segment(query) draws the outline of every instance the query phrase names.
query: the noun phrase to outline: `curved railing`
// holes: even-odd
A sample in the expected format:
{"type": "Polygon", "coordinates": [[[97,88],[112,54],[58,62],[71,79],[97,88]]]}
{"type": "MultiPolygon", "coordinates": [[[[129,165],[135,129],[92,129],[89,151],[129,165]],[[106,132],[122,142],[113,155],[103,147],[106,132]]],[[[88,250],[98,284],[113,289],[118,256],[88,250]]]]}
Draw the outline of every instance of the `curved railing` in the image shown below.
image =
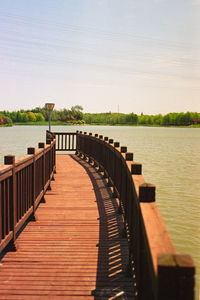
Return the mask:
{"type": "Polygon", "coordinates": [[[128,267],[129,275],[136,277],[138,299],[159,300],[190,300],[194,299],[194,265],[190,256],[177,254],[155,203],[155,185],[146,183],[142,175],[142,165],[133,161],[133,153],[127,152],[127,147],[120,147],[119,143],[97,134],[94,136],[90,133],[77,132],[76,137],[77,141],[76,154],[85,159],[101,172],[103,172],[108,185],[112,187],[114,197],[118,198],[119,205],[118,212],[123,215],[124,225],[124,231],[128,239],[129,245],[129,265],[128,267]]]}
{"type": "Polygon", "coordinates": [[[53,173],[55,172],[55,147],[56,143],[55,139],[47,140],[47,144],[43,143],[39,143],[39,150],[31,147],[27,149],[27,155],[15,160],[15,156],[9,155],[4,157],[4,165],[0,167],[0,252],[8,245],[8,249],[13,251],[16,250],[15,242],[17,233],[25,223],[29,217],[35,220],[35,211],[39,203],[42,199],[46,191],[50,186],[50,182],[53,177],[53,173]]]}
{"type": "Polygon", "coordinates": [[[14,156],[5,156],[5,164],[0,167],[0,252],[8,245],[10,250],[15,250],[15,242],[17,233],[29,217],[35,218],[35,210],[49,186],[56,168],[55,164],[56,160],[55,151],[70,151],[76,148],[76,154],[90,163],[99,171],[104,173],[104,177],[113,192],[113,196],[117,198],[119,204],[118,213],[122,214],[124,222],[124,231],[129,243],[129,265],[127,269],[127,275],[136,277],[138,300],[194,300],[194,265],[190,256],[176,254],[174,247],[167,232],[166,228],[155,203],[155,185],[145,183],[142,173],[142,165],[133,161],[133,153],[127,152],[127,148],[106,137],[79,132],[75,133],[55,133],[47,132],[47,145],[39,142],[39,149],[28,148],[28,155],[16,160],[14,156]],[[56,142],[58,135],[61,142],[56,142]],[[75,140],[76,145],[71,142],[75,140]]]}

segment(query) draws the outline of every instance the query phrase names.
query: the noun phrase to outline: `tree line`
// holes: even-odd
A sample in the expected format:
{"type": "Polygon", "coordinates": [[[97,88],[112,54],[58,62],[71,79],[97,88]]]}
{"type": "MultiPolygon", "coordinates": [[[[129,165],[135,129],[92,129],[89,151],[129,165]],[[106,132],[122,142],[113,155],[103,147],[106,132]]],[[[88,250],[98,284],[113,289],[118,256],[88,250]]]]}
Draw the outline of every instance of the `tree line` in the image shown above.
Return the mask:
{"type": "MultiPolygon", "coordinates": [[[[164,115],[160,114],[152,115],[146,115],[142,113],[139,115],[132,113],[127,114],[123,113],[110,113],[112,112],[104,113],[83,113],[83,107],[79,105],[75,105],[69,109],[65,108],[60,110],[56,110],[56,109],[52,111],[51,120],[61,123],[76,124],[84,124],[115,125],[136,125],[159,126],[187,126],[195,124],[200,124],[200,113],[195,112],[177,113],[169,113],[164,115]]],[[[33,122],[37,123],[48,121],[48,110],[44,107],[37,107],[31,110],[23,110],[8,112],[10,111],[0,111],[0,124],[4,125],[9,124],[33,122]]]]}
{"type": "Polygon", "coordinates": [[[139,115],[132,113],[127,114],[121,113],[113,113],[88,113],[84,114],[84,119],[87,124],[105,124],[114,125],[118,124],[123,125],[143,125],[166,126],[188,126],[194,124],[200,124],[200,113],[195,112],[179,113],[169,113],[165,115],[160,114],[152,115],[144,115],[143,113],[139,115]]]}
{"type": "MultiPolygon", "coordinates": [[[[10,111],[0,111],[0,124],[11,124],[16,123],[39,122],[43,122],[48,121],[48,117],[49,118],[47,109],[45,107],[41,108],[37,107],[31,110],[23,110],[8,112],[10,111]]],[[[60,110],[53,110],[51,116],[51,120],[54,121],[77,123],[81,123],[83,119],[83,110],[82,106],[78,105],[74,106],[72,106],[70,110],[65,108],[60,110]]]]}

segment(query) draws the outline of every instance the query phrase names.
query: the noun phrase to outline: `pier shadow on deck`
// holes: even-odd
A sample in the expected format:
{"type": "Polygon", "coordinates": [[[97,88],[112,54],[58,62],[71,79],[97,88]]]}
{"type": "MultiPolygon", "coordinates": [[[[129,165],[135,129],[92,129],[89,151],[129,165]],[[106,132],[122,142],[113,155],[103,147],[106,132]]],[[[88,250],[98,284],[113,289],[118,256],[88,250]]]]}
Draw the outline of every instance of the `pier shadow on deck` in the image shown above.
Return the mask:
{"type": "Polygon", "coordinates": [[[121,215],[117,214],[118,204],[116,199],[112,197],[111,191],[107,186],[106,181],[102,178],[102,174],[96,171],[95,168],[90,165],[85,161],[74,155],[71,157],[78,162],[86,171],[93,185],[94,191],[96,196],[97,206],[99,213],[99,242],[96,246],[98,247],[98,258],[96,280],[96,289],[91,292],[95,299],[118,299],[122,300],[129,299],[135,299],[134,295],[135,293],[133,278],[129,277],[126,271],[128,263],[128,243],[126,237],[123,236],[123,221],[121,215]]]}

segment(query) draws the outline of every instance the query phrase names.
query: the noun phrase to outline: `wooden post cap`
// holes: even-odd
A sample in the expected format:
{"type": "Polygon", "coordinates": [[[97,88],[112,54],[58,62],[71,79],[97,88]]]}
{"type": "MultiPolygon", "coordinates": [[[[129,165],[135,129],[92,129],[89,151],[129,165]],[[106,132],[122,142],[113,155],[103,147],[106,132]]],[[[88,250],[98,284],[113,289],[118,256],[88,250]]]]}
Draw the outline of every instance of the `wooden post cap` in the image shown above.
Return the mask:
{"type": "Polygon", "coordinates": [[[103,135],[99,135],[99,139],[103,139],[103,135]]]}
{"type": "Polygon", "coordinates": [[[31,147],[27,148],[27,154],[35,154],[35,148],[34,147],[31,147]]]}
{"type": "Polygon", "coordinates": [[[43,142],[39,142],[38,144],[38,148],[44,148],[45,147],[45,143],[43,142]]]}
{"type": "Polygon", "coordinates": [[[114,142],[114,147],[116,147],[116,148],[120,146],[120,143],[118,142],[114,142]]]}
{"type": "Polygon", "coordinates": [[[10,165],[15,164],[15,156],[13,155],[6,155],[8,156],[4,156],[4,164],[6,165],[10,165]]]}
{"type": "Polygon", "coordinates": [[[107,136],[103,138],[105,139],[103,140],[108,141],[109,138],[107,136]]]}
{"type": "Polygon", "coordinates": [[[107,140],[109,141],[109,144],[113,144],[114,140],[112,139],[107,140]]]}
{"type": "Polygon", "coordinates": [[[139,186],[139,202],[155,202],[155,189],[156,189],[155,185],[147,183],[144,183],[139,186]]]}
{"type": "Polygon", "coordinates": [[[92,136],[92,133],[89,133],[90,136],[92,136]]]}
{"type": "Polygon", "coordinates": [[[95,134],[95,137],[98,137],[98,134],[95,134]]]}
{"type": "Polygon", "coordinates": [[[126,153],[127,151],[127,147],[125,146],[121,146],[121,150],[120,148],[121,153],[126,153]]]}
{"type": "Polygon", "coordinates": [[[126,161],[133,161],[133,153],[130,152],[126,152],[125,157],[126,161]]]}
{"type": "Polygon", "coordinates": [[[141,175],[142,173],[142,164],[138,163],[135,163],[131,164],[131,174],[134,175],[141,175]]]}

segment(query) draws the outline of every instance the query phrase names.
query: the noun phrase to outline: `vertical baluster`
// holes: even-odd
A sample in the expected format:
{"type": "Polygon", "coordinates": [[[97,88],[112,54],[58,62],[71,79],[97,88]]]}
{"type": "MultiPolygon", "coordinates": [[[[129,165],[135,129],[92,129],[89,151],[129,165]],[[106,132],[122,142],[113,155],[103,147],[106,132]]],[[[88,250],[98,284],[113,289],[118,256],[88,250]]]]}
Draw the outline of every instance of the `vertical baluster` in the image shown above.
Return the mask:
{"type": "Polygon", "coordinates": [[[23,181],[22,185],[23,193],[23,201],[22,199],[23,203],[22,201],[23,205],[23,215],[25,214],[25,210],[26,198],[26,180],[25,182],[26,178],[26,171],[25,173],[26,169],[27,168],[23,169],[22,168],[22,173],[23,181]]]}
{"type": "Polygon", "coordinates": [[[58,134],[58,150],[60,150],[60,134],[58,134]]]}
{"type": "MultiPolygon", "coordinates": [[[[9,244],[8,249],[11,251],[16,251],[16,247],[15,243],[16,237],[16,228],[15,230],[16,222],[16,182],[15,163],[15,157],[14,155],[4,156],[4,164],[8,165],[12,165],[12,178],[8,179],[7,180],[7,208],[8,212],[7,217],[8,218],[7,225],[7,232],[8,234],[11,229],[13,232],[13,237],[10,243],[9,244]],[[10,182],[10,187],[9,185],[10,182]]],[[[6,190],[6,186],[4,186],[4,193],[6,190]]]]}
{"type": "Polygon", "coordinates": [[[56,172],[56,141],[54,141],[54,167],[53,165],[54,168],[53,170],[55,174],[56,172]]]}
{"type": "MultiPolygon", "coordinates": [[[[47,158],[46,165],[46,180],[45,185],[49,180],[48,189],[49,190],[51,190],[50,177],[51,179],[51,149],[52,145],[50,145],[47,152],[46,153],[46,160],[47,158]]],[[[63,144],[63,134],[62,136],[62,146],[63,144]]],[[[48,141],[47,144],[51,144],[52,143],[48,141]]]]}
{"type": "MultiPolygon", "coordinates": [[[[39,148],[43,148],[42,163],[42,189],[44,192],[45,182],[45,148],[44,150],[45,145],[44,143],[40,143],[38,144],[39,148]]],[[[40,190],[39,193],[41,192],[40,190]]],[[[44,199],[43,200],[44,202],[44,199]]]]}
{"type": "Polygon", "coordinates": [[[6,196],[7,200],[6,202],[7,206],[6,208],[7,212],[7,224],[6,228],[7,227],[6,231],[7,235],[10,231],[10,226],[11,224],[10,219],[10,215],[12,212],[10,208],[11,208],[10,203],[10,198],[9,187],[9,183],[10,179],[8,179],[10,178],[6,179],[5,184],[6,182],[6,192],[7,198],[6,196]]]}
{"type": "Polygon", "coordinates": [[[5,183],[5,179],[3,182],[3,239],[6,235],[6,220],[7,216],[6,209],[6,194],[5,183]]]}
{"type": "Polygon", "coordinates": [[[72,149],[74,150],[75,149],[74,144],[74,139],[75,135],[73,133],[72,138],[72,149]]]}
{"type": "Polygon", "coordinates": [[[23,197],[22,182],[22,170],[20,170],[20,220],[23,214],[22,209],[22,201],[23,197]]]}
{"type": "Polygon", "coordinates": [[[27,191],[27,211],[30,207],[30,191],[31,187],[30,176],[30,171],[31,165],[27,166],[27,186],[28,184],[27,191]]]}
{"type": "Polygon", "coordinates": [[[32,167],[32,165],[29,165],[27,169],[27,175],[28,189],[28,199],[27,206],[29,210],[30,206],[30,191],[32,186],[32,182],[29,180],[31,180],[30,175],[30,171],[32,167]]]}
{"type": "MultiPolygon", "coordinates": [[[[30,206],[34,207],[33,208],[33,212],[31,218],[32,221],[36,220],[35,216],[35,212],[36,206],[35,208],[36,192],[36,165],[35,152],[35,148],[31,147],[29,147],[27,151],[29,155],[33,155],[33,160],[32,171],[32,175],[31,177],[32,181],[31,186],[32,184],[32,193],[31,198],[30,202],[31,200],[30,206]]],[[[40,175],[38,174],[37,174],[38,176],[40,175]]]]}
{"type": "MultiPolygon", "coordinates": [[[[52,151],[51,153],[52,146],[51,141],[48,141],[47,143],[49,146],[47,153],[46,152],[47,158],[47,163],[46,168],[47,166],[47,171],[46,176],[47,174],[46,178],[46,182],[50,180],[51,176],[51,155],[52,151]]],[[[62,136],[62,150],[63,148],[63,134],[62,136]]],[[[50,186],[50,181],[49,184],[50,186]]]]}
{"type": "Polygon", "coordinates": [[[16,181],[17,195],[17,222],[19,221],[20,217],[20,186],[19,181],[20,183],[19,176],[19,172],[17,172],[16,175],[16,181]]]}
{"type": "Polygon", "coordinates": [[[69,150],[71,150],[71,134],[69,134],[69,150]]]}
{"type": "Polygon", "coordinates": [[[67,148],[67,134],[65,134],[65,150],[69,150],[67,148]]]}
{"type": "Polygon", "coordinates": [[[25,200],[24,198],[25,206],[24,213],[26,213],[28,208],[28,176],[27,171],[28,167],[26,167],[25,170],[25,200]]]}
{"type": "Polygon", "coordinates": [[[20,170],[20,220],[23,214],[22,211],[22,201],[23,197],[22,182],[22,170],[20,170]]]}
{"type": "Polygon", "coordinates": [[[63,134],[61,134],[61,145],[63,151],[63,134]]]}

